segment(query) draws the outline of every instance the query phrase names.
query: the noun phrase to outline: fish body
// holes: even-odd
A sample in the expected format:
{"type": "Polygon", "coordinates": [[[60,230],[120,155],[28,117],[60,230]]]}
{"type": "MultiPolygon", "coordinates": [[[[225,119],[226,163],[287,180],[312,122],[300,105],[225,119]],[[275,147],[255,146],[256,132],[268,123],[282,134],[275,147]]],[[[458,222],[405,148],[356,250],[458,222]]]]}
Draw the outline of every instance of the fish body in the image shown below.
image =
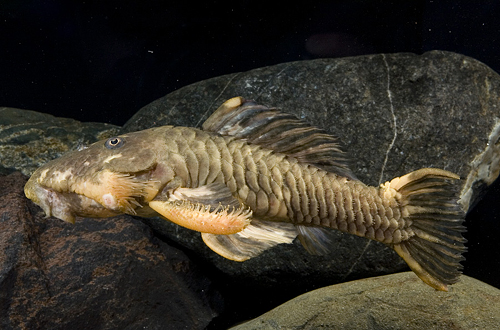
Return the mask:
{"type": "Polygon", "coordinates": [[[126,134],[95,143],[84,150],[71,152],[39,168],[25,185],[25,195],[42,207],[47,215],[74,223],[76,217],[107,217],[125,213],[147,217],[160,216],[187,228],[201,232],[203,240],[212,250],[231,260],[244,261],[277,244],[290,243],[297,237],[311,254],[328,254],[328,242],[323,229],[334,229],[382,242],[393,248],[422,280],[436,289],[446,291],[448,285],[458,281],[465,241],[462,236],[464,215],[458,206],[454,182],[459,177],[450,172],[438,169],[420,169],[376,187],[369,186],[356,179],[346,165],[345,157],[334,137],[290,115],[237,97],[226,101],[203,125],[203,130],[185,127],[164,126],[126,134]]]}

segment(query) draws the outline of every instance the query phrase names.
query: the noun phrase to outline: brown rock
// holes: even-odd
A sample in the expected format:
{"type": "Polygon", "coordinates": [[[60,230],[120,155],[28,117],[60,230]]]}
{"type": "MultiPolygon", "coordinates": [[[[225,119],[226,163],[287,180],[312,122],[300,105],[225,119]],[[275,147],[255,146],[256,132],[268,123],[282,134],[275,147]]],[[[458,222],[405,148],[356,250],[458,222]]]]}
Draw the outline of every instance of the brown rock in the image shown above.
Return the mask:
{"type": "Polygon", "coordinates": [[[74,225],[52,218],[42,219],[42,211],[24,197],[23,188],[26,178],[19,173],[0,177],[0,304],[0,329],[7,329],[173,329],[203,329],[218,313],[211,300],[218,297],[210,282],[182,252],[153,237],[148,227],[133,218],[125,216],[106,219],[81,219],[74,225]]]}

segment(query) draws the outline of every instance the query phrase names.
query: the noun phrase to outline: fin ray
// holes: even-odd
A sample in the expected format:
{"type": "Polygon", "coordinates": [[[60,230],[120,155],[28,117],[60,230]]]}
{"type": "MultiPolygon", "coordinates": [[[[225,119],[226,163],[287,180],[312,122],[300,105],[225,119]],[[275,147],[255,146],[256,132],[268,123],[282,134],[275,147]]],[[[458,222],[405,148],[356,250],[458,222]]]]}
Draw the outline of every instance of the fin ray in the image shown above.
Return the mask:
{"type": "Polygon", "coordinates": [[[269,108],[244,99],[240,97],[235,97],[227,101],[208,118],[203,125],[204,130],[224,135],[245,139],[249,142],[296,158],[301,162],[308,163],[324,170],[342,175],[351,179],[356,179],[348,167],[345,155],[341,150],[338,140],[321,129],[314,127],[290,114],[281,112],[275,108],[269,108]]]}
{"type": "MultiPolygon", "coordinates": [[[[180,187],[166,192],[167,198],[170,200],[186,200],[196,204],[210,205],[212,209],[221,205],[225,207],[229,207],[240,208],[242,205],[239,200],[234,197],[228,187],[222,183],[217,182],[194,188],[186,188],[180,187]]],[[[164,198],[165,196],[159,197],[164,198]]]]}
{"type": "Polygon", "coordinates": [[[326,234],[327,228],[296,225],[296,227],[299,233],[298,237],[301,243],[308,253],[312,255],[327,255],[330,251],[329,245],[330,246],[331,242],[330,238],[326,234]]]}
{"type": "Polygon", "coordinates": [[[214,209],[211,209],[210,205],[206,205],[197,203],[193,203],[187,200],[164,201],[154,200],[149,203],[149,207],[165,218],[183,227],[201,232],[223,235],[233,234],[242,230],[250,223],[250,219],[252,212],[248,207],[244,206],[237,208],[230,206],[224,206],[220,205],[214,209]]]}
{"type": "Polygon", "coordinates": [[[297,232],[293,224],[287,223],[282,223],[267,221],[262,221],[254,219],[246,228],[239,232],[231,235],[217,235],[206,233],[202,233],[202,239],[208,247],[218,254],[228,259],[241,262],[257,256],[266,250],[279,244],[291,244],[297,235],[297,232]]]}
{"type": "Polygon", "coordinates": [[[405,241],[391,245],[394,249],[407,263],[414,272],[426,283],[438,290],[448,291],[447,285],[458,282],[462,267],[460,262],[464,260],[462,253],[466,251],[465,240],[462,235],[466,230],[462,224],[465,216],[458,203],[458,187],[454,181],[460,178],[453,173],[438,169],[424,168],[395,179],[385,184],[382,188],[389,186],[401,194],[400,205],[410,214],[406,218],[412,222],[410,229],[413,236],[405,241]]]}

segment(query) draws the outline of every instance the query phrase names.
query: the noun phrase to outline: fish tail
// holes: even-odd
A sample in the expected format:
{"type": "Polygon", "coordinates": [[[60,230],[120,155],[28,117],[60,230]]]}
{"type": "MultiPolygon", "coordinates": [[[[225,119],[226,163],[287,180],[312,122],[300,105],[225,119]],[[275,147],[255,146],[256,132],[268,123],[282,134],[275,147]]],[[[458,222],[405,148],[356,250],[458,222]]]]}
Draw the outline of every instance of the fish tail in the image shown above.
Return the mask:
{"type": "Polygon", "coordinates": [[[461,255],[466,251],[465,245],[466,239],[461,235],[467,230],[463,225],[465,215],[457,202],[458,188],[456,181],[459,177],[455,174],[444,170],[429,168],[424,168],[394,179],[381,186],[382,193],[385,190],[399,193],[397,198],[402,211],[405,222],[408,226],[407,231],[409,238],[400,242],[389,244],[406,262],[413,271],[427,284],[440,291],[448,291],[447,285],[458,282],[462,267],[459,263],[465,258],[461,255]]]}

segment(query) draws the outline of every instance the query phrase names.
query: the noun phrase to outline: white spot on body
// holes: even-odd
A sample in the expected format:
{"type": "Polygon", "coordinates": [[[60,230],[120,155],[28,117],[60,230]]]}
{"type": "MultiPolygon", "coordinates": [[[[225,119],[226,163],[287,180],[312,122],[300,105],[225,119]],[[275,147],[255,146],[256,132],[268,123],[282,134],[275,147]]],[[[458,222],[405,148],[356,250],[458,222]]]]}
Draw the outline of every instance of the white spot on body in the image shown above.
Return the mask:
{"type": "Polygon", "coordinates": [[[121,152],[120,154],[113,155],[108,157],[105,159],[104,159],[103,163],[109,163],[111,160],[122,157],[122,156],[121,152]]]}
{"type": "Polygon", "coordinates": [[[90,162],[88,161],[86,161],[82,164],[85,166],[89,166],[90,164],[90,162]]]}
{"type": "Polygon", "coordinates": [[[109,193],[102,195],[102,201],[104,206],[111,209],[115,209],[117,205],[117,202],[116,197],[109,193]]]}

